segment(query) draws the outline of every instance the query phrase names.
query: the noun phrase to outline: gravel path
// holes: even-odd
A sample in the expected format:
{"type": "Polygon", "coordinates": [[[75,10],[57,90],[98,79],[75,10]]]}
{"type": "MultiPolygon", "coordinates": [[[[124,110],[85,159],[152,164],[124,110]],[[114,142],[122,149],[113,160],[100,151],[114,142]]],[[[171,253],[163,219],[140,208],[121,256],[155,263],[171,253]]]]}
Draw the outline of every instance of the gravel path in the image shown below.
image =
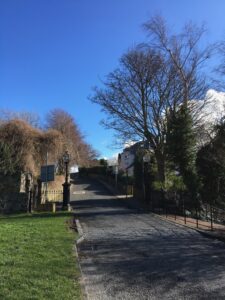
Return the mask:
{"type": "Polygon", "coordinates": [[[104,300],[119,299],[123,300],[160,299],[225,299],[225,244],[216,240],[206,238],[196,231],[177,225],[162,220],[152,214],[146,214],[136,210],[126,208],[124,204],[113,196],[99,183],[92,181],[79,181],[72,189],[72,197],[76,217],[80,221],[84,234],[84,241],[78,245],[79,258],[87,293],[90,300],[104,300]]]}

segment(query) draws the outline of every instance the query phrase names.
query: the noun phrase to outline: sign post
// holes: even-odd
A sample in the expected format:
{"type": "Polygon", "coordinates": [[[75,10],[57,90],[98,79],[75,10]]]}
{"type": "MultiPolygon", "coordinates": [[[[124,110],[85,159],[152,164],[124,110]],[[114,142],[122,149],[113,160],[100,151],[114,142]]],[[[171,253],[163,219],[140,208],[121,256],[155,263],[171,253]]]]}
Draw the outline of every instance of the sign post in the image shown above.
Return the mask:
{"type": "Polygon", "coordinates": [[[55,179],[55,165],[44,165],[46,166],[41,166],[41,181],[45,183],[46,190],[45,191],[45,200],[47,200],[47,194],[48,182],[56,180],[55,179]]]}
{"type": "Polygon", "coordinates": [[[118,165],[115,165],[115,186],[117,190],[118,180],[118,165]]]}
{"type": "Polygon", "coordinates": [[[41,181],[43,182],[47,182],[54,181],[55,177],[55,165],[44,165],[46,166],[41,166],[41,181]]]}

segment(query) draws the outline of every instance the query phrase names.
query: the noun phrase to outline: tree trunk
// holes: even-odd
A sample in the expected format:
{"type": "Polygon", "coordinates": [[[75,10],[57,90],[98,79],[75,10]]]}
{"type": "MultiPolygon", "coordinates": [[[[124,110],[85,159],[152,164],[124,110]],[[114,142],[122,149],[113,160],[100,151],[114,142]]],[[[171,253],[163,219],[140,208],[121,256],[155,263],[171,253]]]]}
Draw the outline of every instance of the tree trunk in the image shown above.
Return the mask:
{"type": "Polygon", "coordinates": [[[157,165],[158,176],[158,180],[163,183],[165,182],[165,157],[163,152],[159,150],[156,150],[155,153],[157,165]]]}

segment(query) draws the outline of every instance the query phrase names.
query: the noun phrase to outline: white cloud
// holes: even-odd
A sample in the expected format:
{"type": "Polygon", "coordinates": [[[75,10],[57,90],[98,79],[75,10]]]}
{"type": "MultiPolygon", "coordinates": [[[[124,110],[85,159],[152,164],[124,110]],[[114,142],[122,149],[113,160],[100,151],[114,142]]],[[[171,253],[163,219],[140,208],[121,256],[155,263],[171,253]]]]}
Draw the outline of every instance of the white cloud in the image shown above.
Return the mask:
{"type": "Polygon", "coordinates": [[[198,101],[199,102],[199,106],[203,106],[200,113],[200,116],[205,124],[215,124],[221,120],[221,119],[225,114],[225,93],[221,92],[218,92],[212,89],[211,89],[207,92],[206,97],[206,98],[207,99],[198,101]]]}
{"type": "Polygon", "coordinates": [[[198,144],[199,146],[203,145],[210,140],[213,136],[214,135],[213,128],[221,119],[225,114],[225,93],[216,91],[217,90],[209,89],[204,100],[192,101],[191,102],[195,105],[196,113],[194,113],[194,118],[196,122],[198,130],[198,144]]]}
{"type": "Polygon", "coordinates": [[[124,148],[127,148],[135,144],[137,142],[135,141],[129,140],[124,143],[124,148]]]}

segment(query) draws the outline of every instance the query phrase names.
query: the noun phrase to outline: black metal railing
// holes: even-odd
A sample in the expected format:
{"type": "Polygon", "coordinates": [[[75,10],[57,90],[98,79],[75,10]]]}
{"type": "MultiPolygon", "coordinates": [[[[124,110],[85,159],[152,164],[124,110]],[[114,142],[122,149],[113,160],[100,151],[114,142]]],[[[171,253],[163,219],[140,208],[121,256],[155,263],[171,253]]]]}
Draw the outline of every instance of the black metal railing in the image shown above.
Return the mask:
{"type": "Polygon", "coordinates": [[[188,205],[188,202],[184,195],[179,197],[179,199],[173,198],[173,199],[160,196],[160,192],[152,192],[148,199],[149,201],[149,210],[153,212],[159,214],[163,214],[167,218],[174,218],[174,220],[181,221],[185,224],[190,224],[195,226],[198,228],[203,228],[212,230],[220,228],[220,225],[225,225],[225,210],[214,206],[208,203],[203,203],[196,205],[196,207],[188,205]]]}

